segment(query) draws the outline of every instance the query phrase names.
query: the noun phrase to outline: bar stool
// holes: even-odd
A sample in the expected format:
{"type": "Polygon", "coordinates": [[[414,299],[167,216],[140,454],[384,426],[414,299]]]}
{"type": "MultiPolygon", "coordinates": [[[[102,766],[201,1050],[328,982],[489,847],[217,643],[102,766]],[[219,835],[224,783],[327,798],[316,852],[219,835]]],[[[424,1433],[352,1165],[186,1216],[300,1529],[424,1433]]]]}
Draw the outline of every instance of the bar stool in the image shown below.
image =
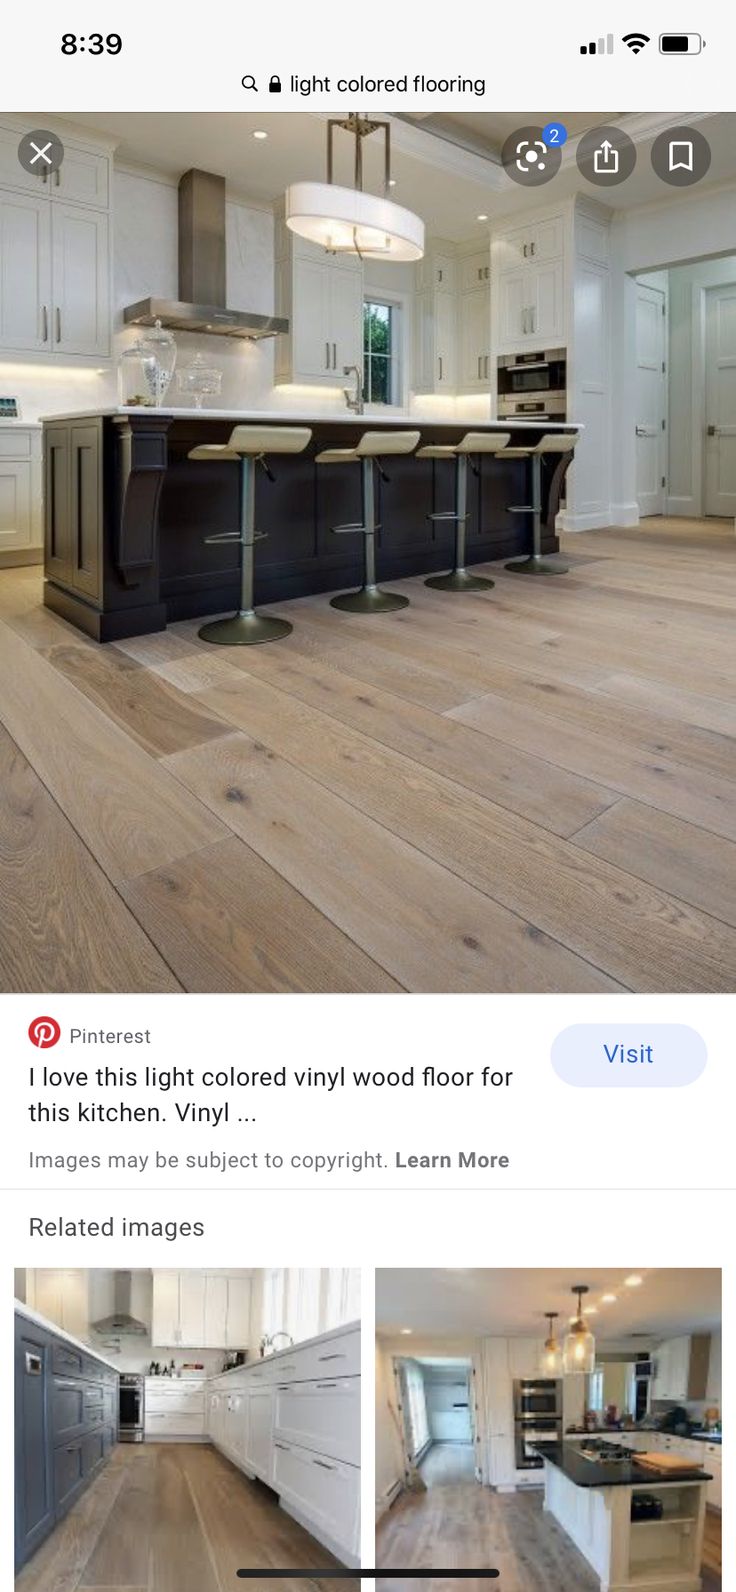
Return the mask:
{"type": "Polygon", "coordinates": [[[206,545],[233,542],[240,543],[240,567],[241,589],[240,608],[234,616],[208,622],[197,632],[203,641],[228,645],[243,645],[269,642],[288,635],[294,627],[285,619],[256,613],[254,606],[254,549],[256,540],[266,539],[266,534],[255,531],[255,484],[256,466],[260,463],[273,481],[266,459],[267,454],[294,454],[303,452],[311,438],[311,430],[303,427],[240,424],[235,426],[226,444],[203,444],[191,450],[188,457],[193,460],[210,462],[232,460],[238,462],[240,493],[240,521],[238,530],[213,534],[205,538],[206,545]]]}
{"type": "Polygon", "coordinates": [[[470,574],[465,567],[467,507],[467,470],[469,461],[476,474],[473,456],[498,453],[505,449],[510,439],[509,432],[468,432],[459,443],[452,445],[433,444],[422,447],[417,453],[418,458],[455,459],[455,506],[453,511],[433,513],[426,517],[431,521],[454,521],[455,527],[454,569],[448,574],[428,577],[424,582],[428,587],[448,591],[461,591],[489,589],[496,583],[488,578],[470,574]]]}
{"type": "Polygon", "coordinates": [[[577,439],[575,434],[544,434],[537,445],[531,448],[509,447],[506,457],[526,458],[531,464],[531,489],[532,503],[523,505],[509,505],[509,513],[532,513],[533,519],[532,542],[532,553],[525,558],[512,560],[505,565],[507,571],[532,575],[560,575],[568,572],[568,567],[563,564],[552,563],[542,557],[541,548],[541,459],[546,454],[564,454],[573,448],[577,439]]]}
{"type": "Polygon", "coordinates": [[[376,583],[375,535],[380,528],[375,516],[375,468],[386,481],[379,459],[386,455],[408,454],[414,451],[420,438],[420,431],[365,431],[356,446],[349,448],[329,448],[316,455],[317,465],[327,465],[359,462],[361,466],[363,518],[361,522],[331,527],[335,535],[362,532],[364,539],[364,567],[363,586],[358,590],[341,594],[331,599],[331,605],[341,610],[362,613],[386,612],[406,607],[409,601],[404,595],[383,591],[376,583]]]}

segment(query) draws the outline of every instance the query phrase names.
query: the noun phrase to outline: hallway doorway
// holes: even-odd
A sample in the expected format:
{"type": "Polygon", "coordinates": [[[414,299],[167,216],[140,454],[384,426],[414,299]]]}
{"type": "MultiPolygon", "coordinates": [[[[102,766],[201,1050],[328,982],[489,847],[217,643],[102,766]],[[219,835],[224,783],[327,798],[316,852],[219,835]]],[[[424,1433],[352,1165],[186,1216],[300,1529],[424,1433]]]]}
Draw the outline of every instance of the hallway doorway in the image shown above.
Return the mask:
{"type": "Polygon", "coordinates": [[[476,1456],[476,1415],[473,1365],[470,1359],[430,1357],[395,1358],[394,1367],[397,1406],[400,1415],[402,1438],[407,1468],[418,1466],[427,1486],[473,1482],[481,1479],[476,1456]]]}

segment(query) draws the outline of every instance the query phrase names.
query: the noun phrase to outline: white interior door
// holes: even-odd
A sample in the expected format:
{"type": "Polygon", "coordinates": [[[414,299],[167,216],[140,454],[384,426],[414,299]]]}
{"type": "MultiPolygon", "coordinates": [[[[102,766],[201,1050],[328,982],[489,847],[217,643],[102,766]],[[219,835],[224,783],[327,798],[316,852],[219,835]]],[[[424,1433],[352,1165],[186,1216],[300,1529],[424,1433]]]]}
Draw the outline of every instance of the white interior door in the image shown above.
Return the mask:
{"type": "Polygon", "coordinates": [[[637,283],[636,336],[636,407],[635,411],[637,498],[640,516],[661,515],[664,511],[666,391],[666,329],[665,296],[663,290],[637,283]]]}
{"type": "Polygon", "coordinates": [[[704,511],[706,515],[729,517],[736,516],[736,284],[708,290],[706,298],[706,414],[704,511]]]}

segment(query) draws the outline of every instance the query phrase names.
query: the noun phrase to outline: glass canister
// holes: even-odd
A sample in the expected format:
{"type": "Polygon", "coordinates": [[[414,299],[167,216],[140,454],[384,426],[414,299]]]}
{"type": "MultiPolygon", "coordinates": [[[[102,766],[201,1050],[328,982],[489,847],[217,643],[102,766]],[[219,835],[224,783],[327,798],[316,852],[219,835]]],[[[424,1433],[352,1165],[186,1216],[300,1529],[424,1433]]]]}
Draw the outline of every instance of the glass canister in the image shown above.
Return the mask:
{"type": "Polygon", "coordinates": [[[209,363],[203,354],[197,352],[189,366],[180,368],[177,374],[177,385],[180,391],[192,399],[196,408],[201,410],[205,397],[220,395],[223,373],[221,369],[209,363]]]}
{"type": "Polygon", "coordinates": [[[176,341],[171,332],[163,328],[160,319],[157,319],[153,328],[147,332],[143,341],[146,348],[155,358],[155,367],[152,373],[152,380],[155,406],[161,406],[165,399],[175,370],[177,355],[176,341]]]}
{"type": "Polygon", "coordinates": [[[143,338],[137,338],[134,342],[122,350],[118,362],[118,384],[119,402],[122,407],[154,407],[156,400],[156,356],[143,338]]]}

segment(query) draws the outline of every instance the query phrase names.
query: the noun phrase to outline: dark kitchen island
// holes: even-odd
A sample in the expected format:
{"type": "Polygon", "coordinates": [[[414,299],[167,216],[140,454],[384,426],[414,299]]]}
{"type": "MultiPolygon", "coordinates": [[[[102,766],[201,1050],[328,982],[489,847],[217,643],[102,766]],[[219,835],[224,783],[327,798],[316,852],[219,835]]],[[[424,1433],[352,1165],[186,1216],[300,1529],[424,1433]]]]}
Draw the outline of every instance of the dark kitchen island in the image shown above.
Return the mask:
{"type": "MultiPolygon", "coordinates": [[[[320,449],[353,445],[365,430],[417,429],[421,444],[458,442],[468,430],[510,431],[512,447],[533,446],[546,431],[579,432],[577,425],[527,421],[457,423],[399,417],[253,412],[113,408],[44,419],[45,605],[97,640],[106,641],[162,630],[171,621],[232,610],[238,602],[238,545],[205,545],[205,537],[238,524],[238,472],[231,462],[201,464],[188,459],[191,449],[202,443],[226,443],[234,424],[310,425],[313,439],[306,453],[272,459],[273,482],[259,473],[255,523],[270,539],[257,545],[256,598],[258,605],[361,584],[362,537],[334,536],[330,527],[360,518],[360,479],[355,466],[322,470],[313,463],[320,449]]],[[[452,565],[453,526],[450,521],[431,522],[428,515],[453,508],[453,464],[408,456],[391,458],[379,491],[379,571],[381,581],[442,570],[452,565]]],[[[528,502],[525,461],[485,455],[469,481],[467,564],[513,557],[530,547],[530,516],[509,513],[509,505],[528,502]]],[[[554,528],[571,453],[543,458],[543,550],[553,552],[559,547],[554,528]]]]}

